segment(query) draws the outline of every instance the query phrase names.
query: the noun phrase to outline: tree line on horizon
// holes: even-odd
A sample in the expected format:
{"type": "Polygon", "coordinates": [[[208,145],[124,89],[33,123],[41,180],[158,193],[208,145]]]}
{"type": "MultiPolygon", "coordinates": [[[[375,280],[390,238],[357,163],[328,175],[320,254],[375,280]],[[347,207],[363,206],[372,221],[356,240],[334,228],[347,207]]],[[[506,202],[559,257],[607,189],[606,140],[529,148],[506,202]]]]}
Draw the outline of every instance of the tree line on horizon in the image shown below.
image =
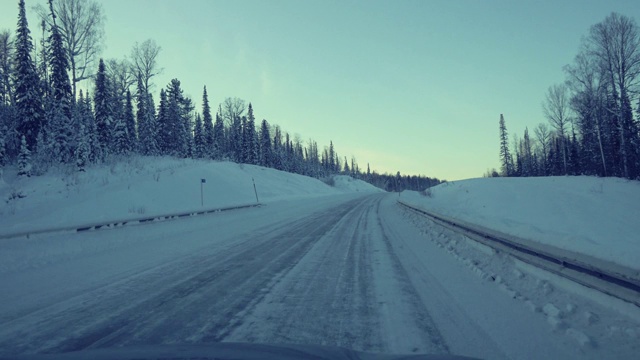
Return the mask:
{"type": "Polygon", "coordinates": [[[151,39],[133,47],[131,60],[103,59],[98,57],[102,35],[103,16],[99,4],[90,0],[48,0],[49,9],[35,8],[41,19],[42,40],[39,51],[35,47],[27,21],[24,0],[19,0],[18,22],[14,41],[9,31],[0,32],[0,168],[7,164],[17,164],[19,176],[43,175],[51,166],[73,166],[82,173],[89,165],[136,154],[151,156],[171,156],[185,158],[224,160],[263,166],[322,179],[337,174],[346,174],[389,191],[421,190],[439,183],[438,179],[421,176],[379,174],[368,167],[363,172],[355,158],[339,157],[332,142],[321,150],[313,139],[303,143],[298,136],[292,137],[278,126],[269,124],[265,118],[257,123],[252,104],[238,98],[226,98],[213,115],[205,85],[202,94],[202,107],[199,113],[190,98],[185,95],[179,79],[173,79],[159,93],[157,105],[151,90],[153,78],[161,72],[156,60],[161,48],[151,39]],[[78,90],[77,83],[89,79],[94,85],[91,93],[78,90]],[[85,45],[79,46],[80,38],[85,45]]]}
{"type": "Polygon", "coordinates": [[[565,82],[550,87],[542,104],[542,110],[549,123],[540,123],[534,130],[535,139],[531,137],[526,127],[523,139],[514,134],[510,145],[505,120],[501,113],[499,122],[500,158],[501,170],[489,170],[484,176],[532,176],[583,175],[620,177],[631,179],[640,179],[640,31],[634,19],[617,13],[612,13],[601,22],[592,26],[582,41],[580,49],[573,62],[563,68],[566,75],[565,82]],[[634,117],[633,101],[638,101],[634,117]]]}

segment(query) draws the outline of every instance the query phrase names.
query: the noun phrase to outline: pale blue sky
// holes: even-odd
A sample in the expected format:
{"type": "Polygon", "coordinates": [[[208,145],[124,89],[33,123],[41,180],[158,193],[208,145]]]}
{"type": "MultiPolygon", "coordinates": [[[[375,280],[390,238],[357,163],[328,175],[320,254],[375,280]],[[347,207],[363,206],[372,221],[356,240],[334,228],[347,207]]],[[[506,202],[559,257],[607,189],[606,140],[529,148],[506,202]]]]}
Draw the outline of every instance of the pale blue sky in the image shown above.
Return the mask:
{"type": "MultiPolygon", "coordinates": [[[[102,2],[107,19],[105,58],[121,58],[129,54],[134,42],[152,38],[163,48],[158,60],[165,72],[155,79],[156,92],[176,76],[187,93],[200,105],[203,85],[207,85],[210,100],[214,106],[230,96],[252,101],[258,120],[265,119],[306,140],[313,137],[322,147],[333,140],[340,155],[355,156],[363,169],[368,161],[372,168],[382,172],[421,174],[454,180],[481,176],[487,168],[498,167],[498,119],[503,112],[510,133],[522,134],[524,129],[545,121],[540,107],[547,87],[565,79],[561,67],[571,62],[590,26],[602,21],[612,10],[640,20],[640,1],[434,1],[350,1],[254,0],[250,1],[172,0],[111,0],[102,2]]],[[[18,1],[3,0],[0,6],[0,28],[15,30],[18,1]]],[[[33,32],[37,19],[31,10],[28,15],[33,32]]],[[[45,0],[26,0],[28,8],[45,0]]]]}

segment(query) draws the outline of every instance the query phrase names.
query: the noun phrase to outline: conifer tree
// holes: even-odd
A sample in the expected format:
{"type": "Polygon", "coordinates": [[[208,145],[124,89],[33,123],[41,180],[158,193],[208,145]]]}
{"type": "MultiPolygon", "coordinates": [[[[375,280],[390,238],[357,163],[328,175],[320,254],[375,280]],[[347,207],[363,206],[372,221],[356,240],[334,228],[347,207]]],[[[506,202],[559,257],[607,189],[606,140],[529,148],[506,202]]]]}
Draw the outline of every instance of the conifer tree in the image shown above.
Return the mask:
{"type": "Polygon", "coordinates": [[[193,139],[191,128],[191,113],[193,107],[190,99],[184,97],[179,79],[172,79],[166,90],[167,103],[165,123],[162,128],[163,133],[161,137],[165,143],[166,153],[174,156],[185,157],[190,156],[191,146],[193,139]]]}
{"type": "Polygon", "coordinates": [[[247,117],[242,120],[244,120],[242,144],[242,154],[243,162],[249,164],[257,164],[257,147],[255,125],[255,119],[251,103],[249,103],[247,117]]]}
{"type": "Polygon", "coordinates": [[[273,157],[272,159],[273,163],[273,167],[278,170],[284,170],[285,166],[284,165],[284,158],[282,146],[282,133],[280,127],[276,125],[275,128],[273,142],[273,157]]]}
{"type": "Polygon", "coordinates": [[[50,80],[51,84],[52,96],[56,106],[60,108],[62,115],[68,119],[71,119],[71,111],[72,93],[71,86],[68,74],[69,65],[60,30],[56,22],[56,15],[53,9],[53,0],[49,0],[49,5],[51,13],[52,21],[50,29],[49,45],[51,76],[50,80]]]}
{"type": "Polygon", "coordinates": [[[336,161],[336,155],[333,143],[330,140],[330,143],[328,155],[329,156],[328,161],[329,170],[330,174],[334,174],[338,172],[339,172],[339,161],[336,161]]]}
{"type": "Polygon", "coordinates": [[[266,119],[263,119],[261,124],[260,137],[260,165],[267,167],[273,167],[272,158],[272,152],[271,139],[269,129],[269,125],[266,119]]]}
{"type": "Polygon", "coordinates": [[[33,44],[26,16],[24,0],[19,0],[19,13],[15,46],[14,68],[15,104],[19,121],[18,128],[18,133],[25,138],[27,147],[35,151],[37,144],[37,138],[43,129],[45,120],[41,94],[39,90],[40,83],[35,66],[31,56],[33,49],[33,44]]]}
{"type": "MultiPolygon", "coordinates": [[[[149,112],[154,112],[153,108],[149,108],[149,97],[144,88],[140,77],[138,77],[138,83],[136,96],[137,108],[136,119],[138,127],[139,147],[139,152],[143,155],[156,155],[157,149],[156,136],[154,132],[153,125],[150,121],[150,116],[149,112]]],[[[161,92],[161,97],[164,95],[161,92]]]]}
{"type": "Polygon", "coordinates": [[[158,108],[156,121],[157,129],[156,139],[158,146],[158,150],[160,154],[168,154],[169,152],[170,133],[170,129],[169,125],[167,121],[167,98],[165,90],[161,88],[160,95],[160,102],[158,108]]]}
{"type": "Polygon", "coordinates": [[[131,94],[129,90],[127,90],[126,95],[125,105],[124,112],[124,118],[128,137],[127,140],[127,151],[129,152],[133,151],[136,147],[137,141],[136,129],[135,118],[133,112],[133,108],[131,94]]]}
{"type": "Polygon", "coordinates": [[[513,169],[513,160],[509,151],[508,142],[508,135],[504,118],[501,113],[499,122],[500,130],[500,155],[502,171],[502,176],[512,176],[514,172],[513,169]]]}
{"type": "Polygon", "coordinates": [[[166,122],[162,128],[164,133],[161,137],[167,150],[165,154],[176,156],[182,156],[186,144],[184,144],[185,137],[183,136],[184,126],[181,117],[181,112],[179,107],[177,89],[175,88],[172,90],[171,86],[177,84],[173,81],[166,90],[167,100],[166,122]]]}
{"type": "Polygon", "coordinates": [[[152,94],[146,92],[146,104],[148,110],[146,113],[146,118],[145,122],[147,125],[150,134],[149,155],[158,155],[160,154],[157,141],[158,137],[158,128],[156,116],[155,111],[155,103],[152,94]]]}
{"type": "Polygon", "coordinates": [[[235,116],[229,130],[230,135],[228,141],[228,146],[230,154],[232,160],[236,162],[242,162],[242,143],[243,135],[242,118],[238,116],[235,116]]]}
{"type": "Polygon", "coordinates": [[[524,137],[523,141],[521,143],[521,147],[522,147],[521,151],[523,158],[523,176],[533,176],[534,172],[533,171],[533,160],[531,143],[528,131],[528,128],[525,128],[524,137]]]}
{"type": "Polygon", "coordinates": [[[76,162],[76,167],[79,172],[84,172],[89,161],[90,153],[89,138],[84,124],[80,124],[79,130],[77,134],[76,162]]]}
{"type": "Polygon", "coordinates": [[[569,143],[569,157],[568,161],[569,171],[570,175],[578,175],[581,173],[580,168],[580,158],[577,138],[576,137],[575,131],[573,131],[571,140],[569,143]]]}
{"type": "Polygon", "coordinates": [[[191,99],[186,97],[183,97],[180,108],[181,110],[181,116],[184,130],[183,130],[182,134],[184,138],[184,144],[186,145],[182,155],[184,157],[191,157],[191,158],[195,156],[195,143],[194,134],[193,117],[192,113],[194,108],[191,99]]]}
{"type": "Polygon", "coordinates": [[[107,155],[110,149],[112,140],[113,116],[111,98],[109,91],[110,88],[103,59],[99,59],[98,71],[96,75],[94,95],[94,103],[95,119],[97,131],[97,137],[102,154],[107,155]]]}
{"type": "Polygon", "coordinates": [[[193,154],[195,158],[204,158],[206,155],[206,148],[204,132],[201,115],[197,114],[196,116],[194,132],[194,154],[193,154]]]}
{"type": "Polygon", "coordinates": [[[97,136],[97,129],[91,103],[91,98],[89,93],[85,96],[82,102],[82,90],[80,90],[81,97],[80,95],[79,105],[81,103],[85,129],[87,135],[89,150],[89,156],[88,158],[89,162],[95,163],[99,161],[100,157],[100,147],[99,142],[97,136]]]}
{"type": "Polygon", "coordinates": [[[7,164],[6,152],[6,144],[5,137],[7,136],[8,130],[6,125],[2,125],[0,132],[0,168],[7,164]]]}
{"type": "Polygon", "coordinates": [[[204,156],[210,158],[214,158],[214,129],[212,116],[207,93],[206,87],[205,85],[203,92],[203,112],[202,116],[203,126],[204,146],[205,152],[204,156]]]}
{"type": "Polygon", "coordinates": [[[248,134],[249,141],[249,145],[248,152],[249,150],[248,159],[250,164],[258,164],[259,158],[259,150],[258,135],[255,128],[255,122],[253,119],[248,122],[249,131],[248,129],[249,135],[248,134]]]}
{"type": "Polygon", "coordinates": [[[215,124],[213,130],[213,140],[214,158],[219,160],[222,159],[226,151],[226,147],[224,123],[219,111],[216,115],[216,119],[215,124]]]}
{"type": "Polygon", "coordinates": [[[26,141],[26,137],[22,134],[20,150],[18,158],[18,176],[22,176],[31,177],[31,171],[32,167],[31,162],[31,153],[28,148],[26,141]]]}
{"type": "Polygon", "coordinates": [[[119,154],[127,154],[129,151],[129,137],[127,127],[125,121],[121,118],[117,118],[113,127],[112,140],[112,153],[119,154]]]}

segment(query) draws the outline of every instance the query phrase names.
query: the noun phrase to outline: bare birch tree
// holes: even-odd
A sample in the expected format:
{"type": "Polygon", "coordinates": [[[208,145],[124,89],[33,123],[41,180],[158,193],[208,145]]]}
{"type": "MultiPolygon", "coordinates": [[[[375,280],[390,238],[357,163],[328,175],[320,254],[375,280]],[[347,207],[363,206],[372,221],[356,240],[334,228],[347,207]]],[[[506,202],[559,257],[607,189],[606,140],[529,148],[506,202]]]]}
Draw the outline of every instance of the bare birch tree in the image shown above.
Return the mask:
{"type": "Polygon", "coordinates": [[[11,61],[12,57],[13,47],[9,31],[8,30],[0,32],[0,105],[9,105],[13,103],[13,97],[10,80],[12,72],[12,66],[11,61]]]}
{"type": "Polygon", "coordinates": [[[551,125],[556,131],[561,142],[564,174],[567,174],[567,162],[566,135],[570,121],[569,114],[570,108],[566,85],[562,84],[558,84],[550,87],[546,95],[546,98],[542,105],[544,113],[551,125]]]}
{"type": "MultiPolygon", "coordinates": [[[[54,4],[54,10],[61,33],[71,70],[73,99],[77,96],[77,83],[92,77],[96,68],[95,64],[103,47],[105,18],[101,4],[94,0],[56,0],[54,4]]],[[[41,18],[50,26],[52,20],[47,9],[40,4],[34,8],[41,18]]]]}
{"type": "Polygon", "coordinates": [[[586,47],[590,55],[598,59],[600,67],[606,71],[611,90],[611,95],[615,101],[616,108],[608,110],[617,116],[620,138],[620,153],[622,160],[622,171],[625,178],[634,177],[630,169],[634,165],[633,152],[633,137],[636,136],[630,105],[630,97],[637,92],[640,78],[640,36],[638,27],[633,19],[613,12],[601,22],[591,27],[589,35],[586,39],[586,47]]]}
{"type": "Polygon", "coordinates": [[[154,76],[158,75],[162,72],[162,68],[159,68],[157,62],[157,58],[162,48],[152,39],[146,39],[142,44],[137,43],[133,46],[131,57],[132,68],[135,76],[141,80],[144,92],[149,93],[150,89],[152,85],[151,80],[154,76]]]}

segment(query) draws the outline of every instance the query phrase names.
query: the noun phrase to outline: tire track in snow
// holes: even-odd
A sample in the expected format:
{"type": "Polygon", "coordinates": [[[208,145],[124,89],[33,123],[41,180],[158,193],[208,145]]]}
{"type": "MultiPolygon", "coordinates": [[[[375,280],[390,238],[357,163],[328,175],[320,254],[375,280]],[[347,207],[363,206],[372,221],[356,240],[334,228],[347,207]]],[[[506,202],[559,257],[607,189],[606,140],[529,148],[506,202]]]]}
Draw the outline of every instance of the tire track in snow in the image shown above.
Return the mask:
{"type": "Polygon", "coordinates": [[[295,221],[282,223],[259,232],[215,256],[198,258],[193,264],[188,257],[154,270],[147,274],[110,286],[14,320],[8,330],[0,333],[0,349],[7,353],[62,352],[97,347],[121,346],[133,344],[161,344],[218,341],[242,321],[242,316],[266,294],[277,278],[288,271],[308,250],[314,243],[361,200],[355,200],[329,210],[295,221]]]}
{"type": "Polygon", "coordinates": [[[422,352],[437,354],[447,354],[449,349],[416,292],[403,267],[389,243],[395,239],[390,239],[380,222],[379,208],[382,197],[371,197],[345,215],[309,252],[272,290],[255,309],[247,321],[223,340],[275,343],[317,344],[348,347],[356,350],[399,353],[422,352]]]}
{"type": "Polygon", "coordinates": [[[373,204],[370,198],[346,214],[320,239],[303,259],[285,276],[280,281],[248,317],[250,320],[227,337],[224,341],[242,341],[272,343],[290,343],[330,345],[372,351],[383,351],[379,330],[380,326],[377,314],[371,267],[371,251],[369,241],[363,241],[361,230],[366,222],[366,209],[373,204]]]}
{"type": "MultiPolygon", "coordinates": [[[[446,354],[450,353],[449,347],[413,285],[405,268],[395,252],[392,242],[397,243],[403,242],[389,233],[383,225],[380,210],[381,200],[376,205],[376,213],[371,215],[375,217],[377,232],[382,238],[382,244],[389,264],[393,270],[393,280],[396,286],[396,291],[400,291],[400,296],[396,293],[395,295],[406,302],[405,306],[401,306],[397,311],[402,312],[405,317],[410,317],[413,321],[413,325],[420,330],[416,333],[422,336],[426,335],[428,342],[423,342],[422,346],[418,345],[411,351],[418,351],[433,354],[446,354]]],[[[398,325],[405,325],[398,321],[398,316],[393,313],[388,313],[387,318],[390,327],[402,333],[400,337],[392,330],[390,332],[393,338],[392,342],[398,342],[405,347],[410,344],[411,340],[409,340],[417,334],[411,332],[407,332],[407,329],[398,329],[398,325]]],[[[414,344],[420,344],[420,341],[413,339],[414,344]]]]}

